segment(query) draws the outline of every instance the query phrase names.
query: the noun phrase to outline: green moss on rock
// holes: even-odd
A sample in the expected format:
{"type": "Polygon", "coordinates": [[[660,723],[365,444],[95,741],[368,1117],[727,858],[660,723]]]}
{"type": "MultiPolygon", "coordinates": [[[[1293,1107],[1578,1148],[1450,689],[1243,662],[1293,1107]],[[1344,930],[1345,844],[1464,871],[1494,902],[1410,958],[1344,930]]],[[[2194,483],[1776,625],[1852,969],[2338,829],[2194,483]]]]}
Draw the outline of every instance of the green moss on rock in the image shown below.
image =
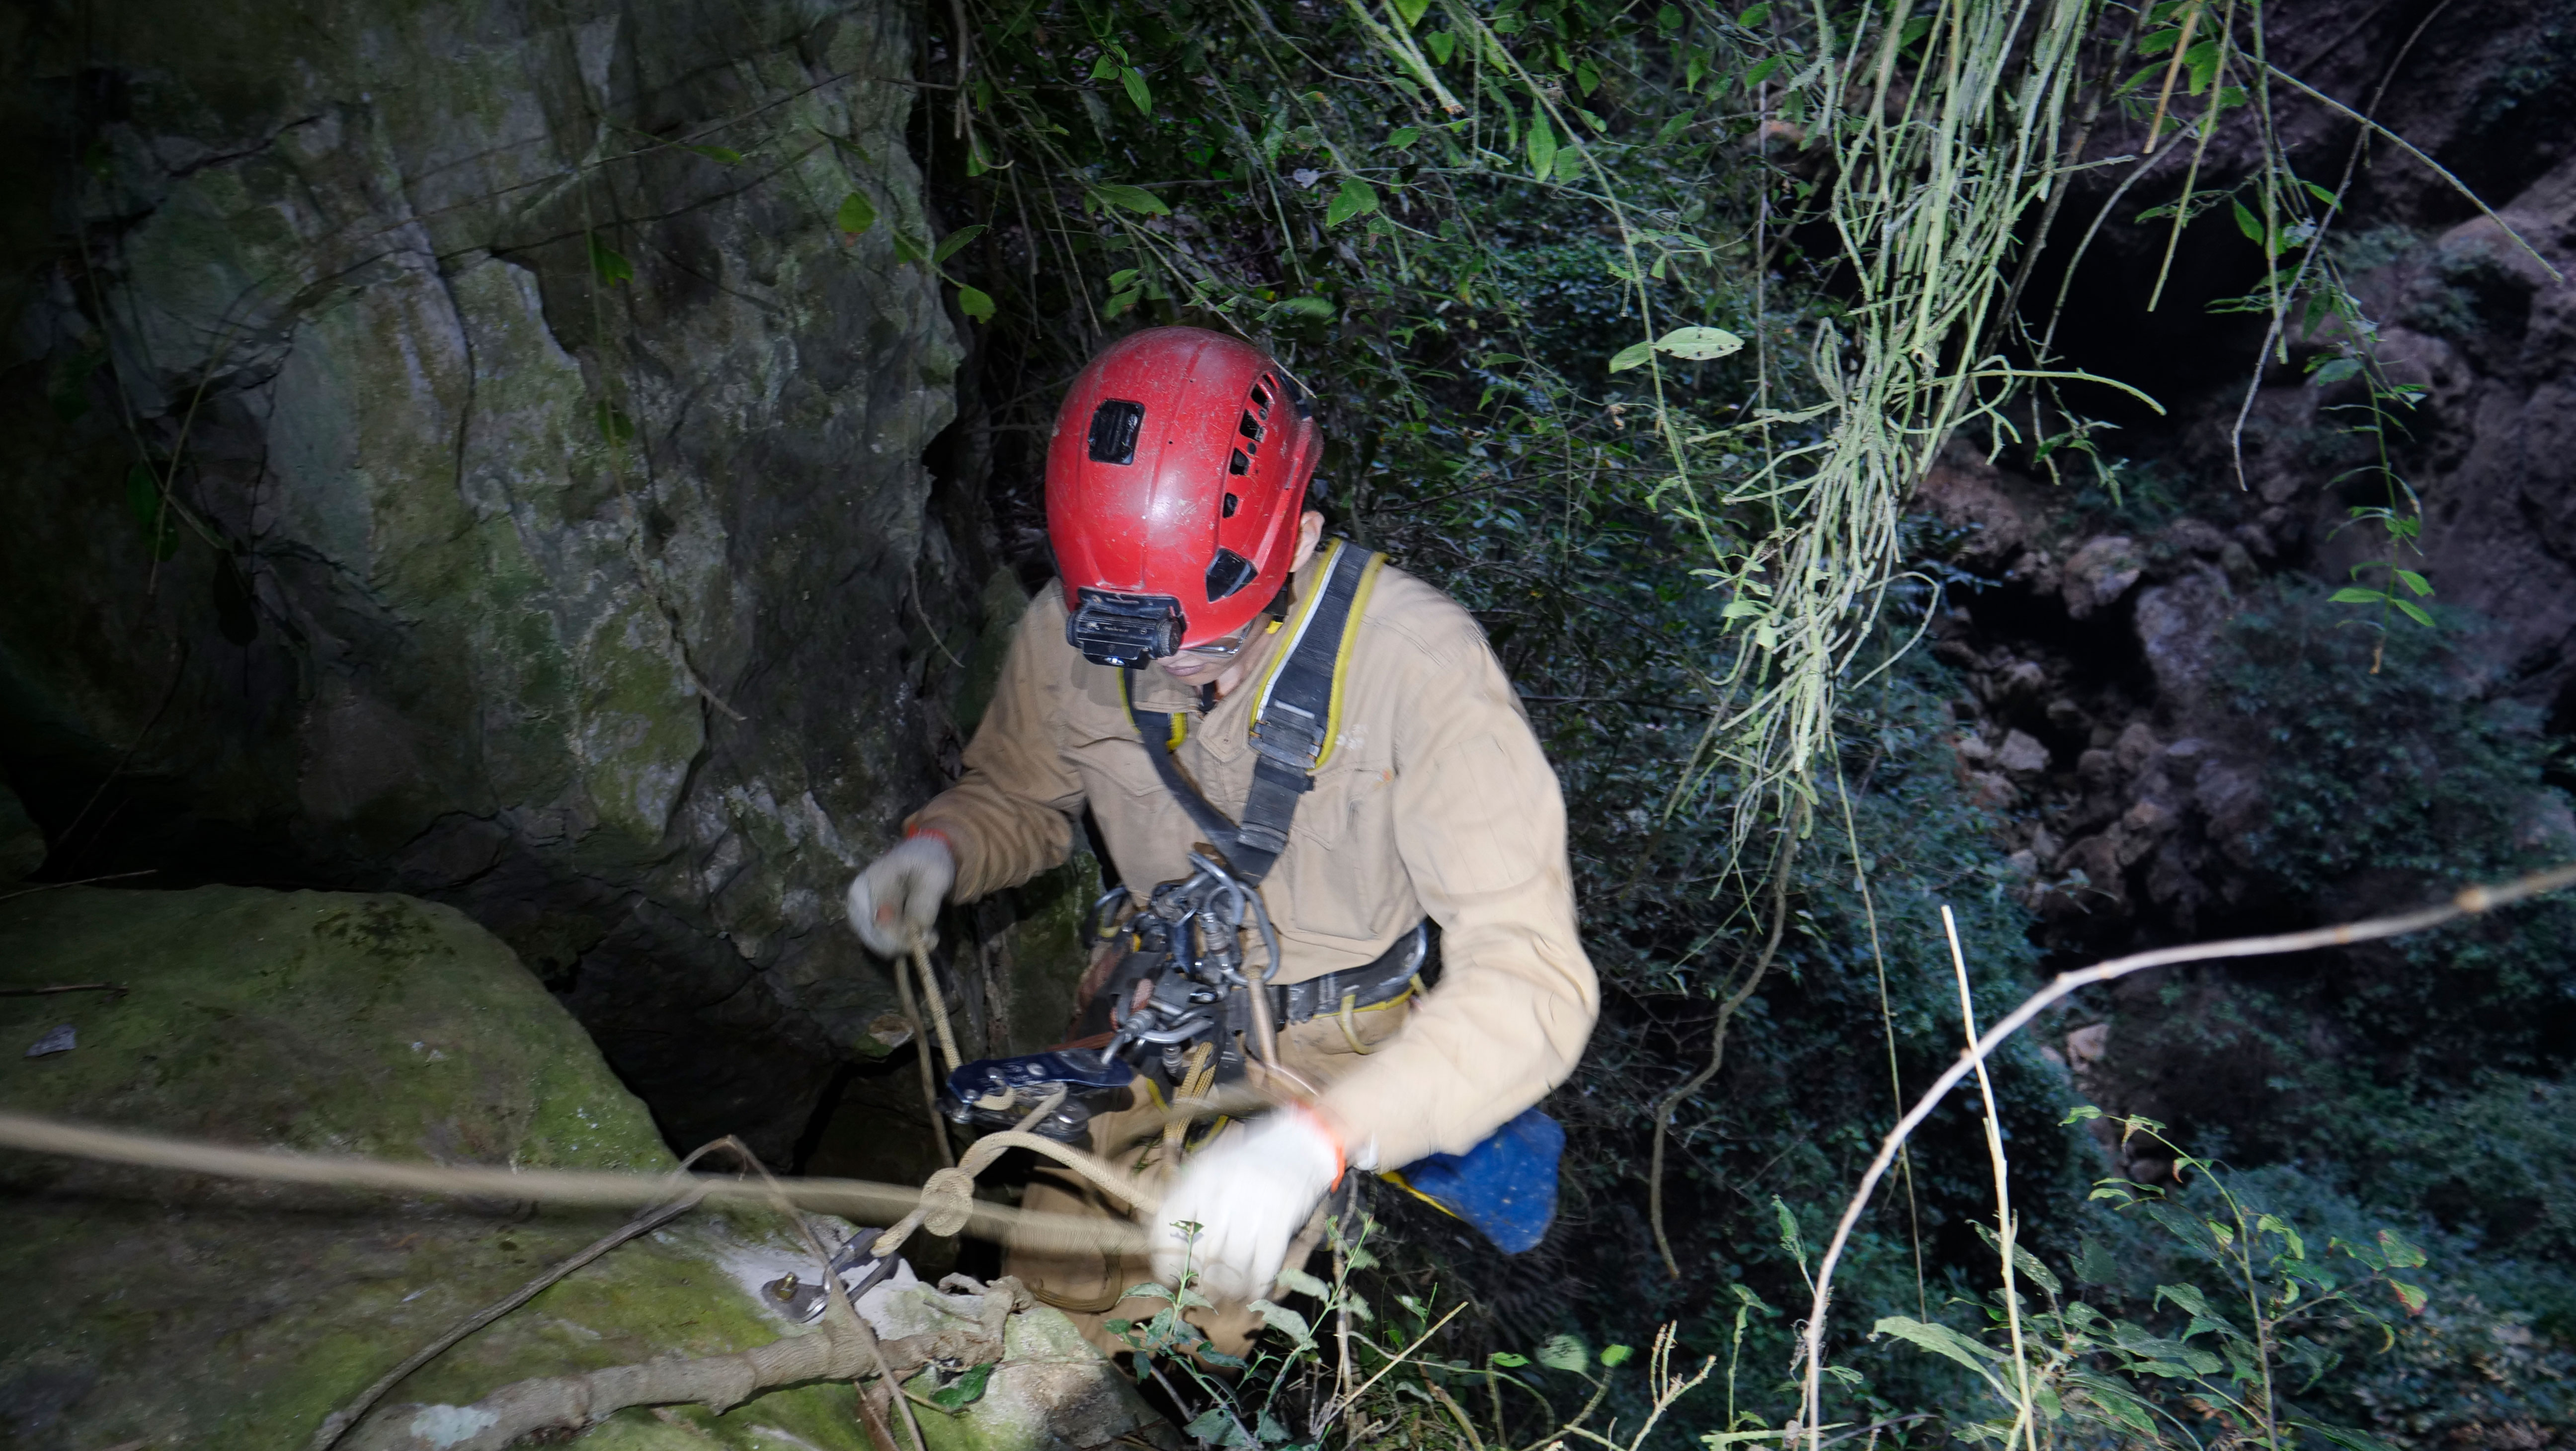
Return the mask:
{"type": "MultiPolygon", "coordinates": [[[[227,1142],[466,1164],[657,1169],[674,1163],[645,1114],[566,1013],[497,941],[453,910],[402,897],[209,888],[177,893],[55,889],[0,903],[0,987],[113,980],[127,991],[0,999],[0,1102],[18,1110],[227,1142]],[[68,1023],[77,1047],[28,1059],[28,1046],[68,1023]]],[[[325,1414],[416,1348],[615,1225],[618,1213],[411,1202],[206,1181],[9,1153],[0,1162],[0,1277],[13,1312],[0,1325],[0,1419],[30,1451],[114,1444],[300,1447],[325,1414]]],[[[391,1400],[467,1403],[516,1379],[682,1354],[723,1354],[793,1331],[751,1293],[754,1276],[805,1251],[774,1216],[699,1214],[612,1253],[412,1378],[391,1400]]],[[[848,1386],[773,1391],[728,1414],[627,1412],[592,1433],[599,1445],[865,1448],[848,1386]]]]}

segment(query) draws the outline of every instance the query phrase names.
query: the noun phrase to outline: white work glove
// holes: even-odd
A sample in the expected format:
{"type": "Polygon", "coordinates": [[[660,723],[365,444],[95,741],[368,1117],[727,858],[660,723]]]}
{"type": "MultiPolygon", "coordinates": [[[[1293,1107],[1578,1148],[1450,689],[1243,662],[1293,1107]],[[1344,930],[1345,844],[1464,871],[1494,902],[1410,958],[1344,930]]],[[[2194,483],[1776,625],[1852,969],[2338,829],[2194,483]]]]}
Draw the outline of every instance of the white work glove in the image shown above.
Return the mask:
{"type": "Polygon", "coordinates": [[[956,863],[951,851],[940,838],[925,833],[908,838],[873,862],[854,879],[848,890],[849,921],[867,947],[889,958],[909,951],[915,936],[927,947],[935,941],[934,925],[939,908],[956,878],[956,863]]]}
{"type": "Polygon", "coordinates": [[[1233,1303],[1268,1294],[1280,1273],[1290,1241],[1304,1227],[1318,1202],[1344,1171],[1344,1155],[1333,1135],[1312,1112],[1292,1107],[1272,1114],[1202,1151],[1184,1167],[1156,1211],[1154,1270],[1157,1281],[1176,1287],[1184,1264],[1197,1273],[1199,1291],[1215,1303],[1233,1303]],[[1194,1243],[1179,1225],[1199,1224],[1194,1243]]]}

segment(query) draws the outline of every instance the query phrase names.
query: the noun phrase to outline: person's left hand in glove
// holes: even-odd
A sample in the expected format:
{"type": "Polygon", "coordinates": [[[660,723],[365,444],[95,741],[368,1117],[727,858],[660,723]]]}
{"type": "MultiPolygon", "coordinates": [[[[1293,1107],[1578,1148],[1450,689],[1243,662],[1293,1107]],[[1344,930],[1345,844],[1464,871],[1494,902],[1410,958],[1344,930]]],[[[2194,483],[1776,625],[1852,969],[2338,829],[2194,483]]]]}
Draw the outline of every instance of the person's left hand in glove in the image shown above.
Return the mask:
{"type": "Polygon", "coordinates": [[[1160,1283],[1177,1286],[1184,1264],[1197,1273],[1200,1293],[1221,1304],[1267,1295],[1281,1272],[1290,1241],[1305,1225],[1326,1190],[1338,1182],[1345,1168],[1345,1154],[1333,1131],[1311,1110],[1294,1106],[1273,1113],[1202,1151],[1184,1167],[1156,1210],[1154,1272],[1160,1283]],[[1198,1225],[1194,1240],[1180,1225],[1198,1225]]]}

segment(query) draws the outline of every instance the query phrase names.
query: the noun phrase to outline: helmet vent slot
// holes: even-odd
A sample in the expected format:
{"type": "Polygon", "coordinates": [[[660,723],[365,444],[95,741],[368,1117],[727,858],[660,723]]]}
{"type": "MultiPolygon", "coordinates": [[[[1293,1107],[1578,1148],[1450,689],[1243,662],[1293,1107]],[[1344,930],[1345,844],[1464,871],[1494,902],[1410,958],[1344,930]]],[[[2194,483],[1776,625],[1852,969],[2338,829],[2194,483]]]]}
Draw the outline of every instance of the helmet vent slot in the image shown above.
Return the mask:
{"type": "Polygon", "coordinates": [[[1249,559],[1229,549],[1219,548],[1206,573],[1206,594],[1211,603],[1222,600],[1253,582],[1259,571],[1249,559]]]}
{"type": "Polygon", "coordinates": [[[1236,449],[1232,453],[1229,465],[1229,474],[1240,476],[1248,473],[1250,460],[1243,449],[1236,449]]]}
{"type": "Polygon", "coordinates": [[[1227,492],[1223,497],[1222,516],[1226,518],[1233,518],[1238,510],[1240,502],[1239,496],[1232,492],[1227,492]]]}
{"type": "Polygon", "coordinates": [[[1128,465],[1133,463],[1136,445],[1145,413],[1143,405],[1132,401],[1111,399],[1103,402],[1095,410],[1088,430],[1088,457],[1094,462],[1128,465]]]}
{"type": "Polygon", "coordinates": [[[1271,390],[1271,380],[1265,377],[1253,385],[1250,394],[1250,401],[1254,410],[1262,419],[1266,420],[1273,404],[1273,394],[1271,390]]]}
{"type": "Polygon", "coordinates": [[[1252,449],[1256,451],[1262,436],[1262,428],[1251,412],[1247,411],[1241,415],[1238,427],[1239,434],[1250,441],[1252,449]]]}

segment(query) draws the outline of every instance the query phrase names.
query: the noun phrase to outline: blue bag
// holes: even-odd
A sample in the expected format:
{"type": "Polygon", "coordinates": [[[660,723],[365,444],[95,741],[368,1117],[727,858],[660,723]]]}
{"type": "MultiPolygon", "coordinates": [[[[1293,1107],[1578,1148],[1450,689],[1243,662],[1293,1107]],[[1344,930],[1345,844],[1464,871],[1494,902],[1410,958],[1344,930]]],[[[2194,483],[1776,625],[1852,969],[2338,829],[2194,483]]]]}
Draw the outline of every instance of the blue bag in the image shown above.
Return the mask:
{"type": "Polygon", "coordinates": [[[1552,1220],[1557,1198],[1558,1166],[1565,1138],[1561,1125],[1534,1107],[1522,1113],[1462,1155],[1436,1154],[1381,1176],[1477,1229],[1506,1254],[1520,1254],[1540,1244],[1552,1220]]]}

